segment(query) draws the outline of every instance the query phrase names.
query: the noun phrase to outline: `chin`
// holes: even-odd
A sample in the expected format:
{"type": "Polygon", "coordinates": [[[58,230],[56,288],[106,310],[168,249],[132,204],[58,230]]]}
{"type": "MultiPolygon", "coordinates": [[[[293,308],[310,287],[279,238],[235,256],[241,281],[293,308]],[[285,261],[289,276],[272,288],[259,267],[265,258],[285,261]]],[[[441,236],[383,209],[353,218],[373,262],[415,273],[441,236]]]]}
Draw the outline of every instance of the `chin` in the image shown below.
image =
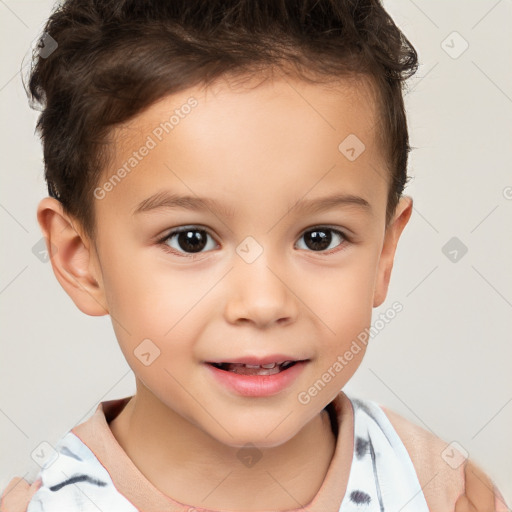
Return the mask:
{"type": "Polygon", "coordinates": [[[289,441],[294,436],[286,437],[282,437],[270,439],[263,436],[259,433],[258,437],[244,436],[237,437],[236,439],[231,438],[220,441],[233,448],[242,450],[250,448],[257,449],[266,449],[278,447],[289,441]]]}
{"type": "Polygon", "coordinates": [[[292,425],[288,424],[286,430],[283,424],[276,428],[283,419],[283,418],[268,427],[262,427],[262,422],[253,421],[249,424],[231,424],[227,427],[228,433],[221,428],[214,433],[210,430],[209,434],[219,442],[227,446],[238,449],[245,448],[249,445],[261,449],[278,447],[288,442],[296,435],[300,428],[294,429],[292,425]]]}

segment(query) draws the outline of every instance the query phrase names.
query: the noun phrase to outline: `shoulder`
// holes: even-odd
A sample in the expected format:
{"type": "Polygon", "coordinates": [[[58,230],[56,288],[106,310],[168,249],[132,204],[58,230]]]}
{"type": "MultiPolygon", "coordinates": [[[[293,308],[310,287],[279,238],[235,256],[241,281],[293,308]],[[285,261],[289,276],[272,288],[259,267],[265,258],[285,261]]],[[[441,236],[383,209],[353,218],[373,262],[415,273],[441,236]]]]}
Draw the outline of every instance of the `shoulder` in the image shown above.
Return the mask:
{"type": "Polygon", "coordinates": [[[21,477],[13,477],[2,493],[0,499],[0,512],[26,512],[29,503],[32,497],[40,487],[42,483],[41,479],[37,479],[31,484],[21,477]]]}
{"type": "Polygon", "coordinates": [[[381,406],[404,445],[412,461],[426,500],[431,512],[454,510],[457,499],[464,493],[465,484],[464,469],[464,455],[454,447],[439,438],[427,430],[409,421],[393,411],[381,406]]]}
{"type": "Polygon", "coordinates": [[[433,512],[449,511],[460,512],[482,512],[489,511],[506,512],[507,508],[502,496],[487,475],[472,461],[467,459],[465,454],[453,443],[447,443],[430,432],[385,407],[380,406],[400,438],[410,456],[429,508],[433,512]]]}
{"type": "Polygon", "coordinates": [[[13,478],[3,493],[0,512],[26,512],[34,509],[53,511],[57,510],[91,512],[114,510],[120,512],[136,512],[136,508],[116,488],[108,471],[101,463],[87,445],[73,433],[69,432],[55,445],[55,453],[43,465],[35,482],[31,485],[22,478],[13,478]]]}

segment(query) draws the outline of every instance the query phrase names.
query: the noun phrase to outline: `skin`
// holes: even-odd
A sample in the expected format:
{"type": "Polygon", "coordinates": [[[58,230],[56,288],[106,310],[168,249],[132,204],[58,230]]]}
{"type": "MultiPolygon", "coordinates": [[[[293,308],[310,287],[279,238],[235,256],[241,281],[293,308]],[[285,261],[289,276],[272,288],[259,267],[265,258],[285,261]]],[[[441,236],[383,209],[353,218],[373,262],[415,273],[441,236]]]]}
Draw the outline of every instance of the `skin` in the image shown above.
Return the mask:
{"type": "Polygon", "coordinates": [[[376,127],[375,100],[366,84],[343,81],[331,86],[315,85],[279,76],[251,87],[220,80],[207,89],[198,86],[163,99],[116,131],[115,156],[99,183],[104,183],[145,141],[155,128],[193,95],[199,103],[126,177],[94,205],[97,217],[97,237],[92,241],[54,198],[44,198],[38,206],[38,221],[50,247],[55,247],[51,260],[56,277],[80,310],[91,316],[110,314],[119,345],[136,377],[137,394],[110,426],[116,438],[146,478],[165,494],[192,506],[229,510],[293,509],[311,502],[323,482],[334,451],[335,439],[323,408],[333,400],[361,363],[366,346],[307,404],[300,403],[296,396],[314,383],[371,323],[372,309],[385,301],[398,240],[412,213],[412,198],[403,195],[387,230],[385,225],[388,173],[376,127]],[[249,354],[261,357],[276,352],[310,360],[298,378],[286,389],[271,397],[242,397],[226,389],[213,380],[203,361],[242,357],[249,354]],[[164,188],[178,194],[208,197],[232,211],[233,216],[180,209],[161,209],[133,216],[132,212],[141,201],[164,188]],[[320,198],[336,192],[360,196],[370,204],[370,212],[351,204],[316,213],[288,211],[300,199],[320,198]],[[167,252],[158,240],[179,226],[198,226],[210,234],[202,252],[192,258],[174,236],[166,245],[182,255],[167,252]],[[348,241],[332,232],[332,242],[326,250],[312,248],[307,229],[328,226],[347,233],[348,241]],[[356,134],[366,148],[355,161],[349,161],[337,148],[349,134],[356,134]],[[133,352],[145,338],[159,348],[160,354],[148,367],[133,352]],[[264,456],[250,469],[239,462],[237,454],[248,442],[256,446],[264,456]],[[235,250],[250,235],[264,251],[249,264],[235,250]]]}

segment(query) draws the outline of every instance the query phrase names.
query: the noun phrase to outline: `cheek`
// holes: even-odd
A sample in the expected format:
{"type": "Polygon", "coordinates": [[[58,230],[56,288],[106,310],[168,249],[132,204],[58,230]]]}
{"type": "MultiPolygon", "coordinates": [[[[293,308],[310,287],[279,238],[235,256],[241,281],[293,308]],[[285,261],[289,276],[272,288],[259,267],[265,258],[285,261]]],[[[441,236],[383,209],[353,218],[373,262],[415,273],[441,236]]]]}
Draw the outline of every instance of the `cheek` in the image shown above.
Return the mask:
{"type": "Polygon", "coordinates": [[[362,251],[357,254],[357,260],[325,275],[322,279],[315,281],[315,289],[322,290],[322,293],[310,294],[314,305],[311,309],[316,313],[312,316],[317,323],[317,332],[322,334],[317,338],[319,362],[317,379],[327,388],[321,393],[323,401],[330,399],[349,381],[360,365],[365,354],[369,339],[368,332],[371,322],[373,303],[373,288],[375,277],[376,259],[374,254],[369,251],[364,255],[362,251]]]}
{"type": "Polygon", "coordinates": [[[153,353],[159,353],[158,359],[152,366],[153,371],[158,366],[157,362],[185,367],[186,359],[192,348],[191,343],[197,336],[202,326],[197,316],[204,306],[201,300],[211,286],[204,278],[193,273],[184,271],[178,272],[174,271],[159,258],[145,258],[138,262],[120,256],[111,259],[118,263],[112,268],[104,282],[109,295],[108,300],[114,329],[122,350],[131,367],[138,366],[137,355],[145,345],[153,358],[153,353]],[[172,347],[172,357],[168,356],[172,347]]]}
{"type": "Polygon", "coordinates": [[[139,325],[141,329],[150,328],[152,332],[161,336],[163,328],[167,330],[174,324],[172,315],[176,316],[177,312],[181,311],[187,288],[177,277],[179,273],[173,272],[158,257],[157,248],[151,247],[129,246],[123,247],[122,242],[105,246],[104,265],[104,283],[111,312],[119,318],[130,324],[131,330],[127,324],[128,331],[135,330],[139,325]]]}
{"type": "Polygon", "coordinates": [[[324,322],[323,330],[328,327],[335,332],[327,331],[341,341],[346,341],[347,337],[356,334],[371,322],[373,298],[373,289],[375,277],[375,263],[361,258],[355,264],[349,264],[329,272],[322,279],[315,278],[315,293],[311,295],[311,289],[308,294],[313,298],[315,306],[314,312],[318,315],[320,321],[324,322]]]}

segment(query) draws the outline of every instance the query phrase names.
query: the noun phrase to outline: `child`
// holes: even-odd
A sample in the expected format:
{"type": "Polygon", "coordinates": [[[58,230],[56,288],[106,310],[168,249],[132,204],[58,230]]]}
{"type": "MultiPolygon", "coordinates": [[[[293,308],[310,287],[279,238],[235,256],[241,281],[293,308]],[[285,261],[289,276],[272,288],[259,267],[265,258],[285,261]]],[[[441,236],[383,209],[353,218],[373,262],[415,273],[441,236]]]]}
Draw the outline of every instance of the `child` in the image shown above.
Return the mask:
{"type": "Polygon", "coordinates": [[[1,511],[262,511],[460,511],[507,510],[502,497],[489,478],[454,447],[374,402],[350,397],[341,390],[357,369],[367,348],[360,335],[370,326],[372,308],[384,303],[398,240],[412,213],[412,199],[402,194],[406,179],[408,136],[401,86],[417,67],[417,54],[377,0],[262,1],[122,0],[68,0],[50,17],[29,86],[33,97],[46,105],[37,125],[42,135],[49,196],[40,202],[37,213],[57,279],[81,311],[92,316],[109,314],[124,356],[136,376],[136,395],[100,403],[94,415],[65,434],[33,483],[15,477],[3,492],[1,511]]]}

